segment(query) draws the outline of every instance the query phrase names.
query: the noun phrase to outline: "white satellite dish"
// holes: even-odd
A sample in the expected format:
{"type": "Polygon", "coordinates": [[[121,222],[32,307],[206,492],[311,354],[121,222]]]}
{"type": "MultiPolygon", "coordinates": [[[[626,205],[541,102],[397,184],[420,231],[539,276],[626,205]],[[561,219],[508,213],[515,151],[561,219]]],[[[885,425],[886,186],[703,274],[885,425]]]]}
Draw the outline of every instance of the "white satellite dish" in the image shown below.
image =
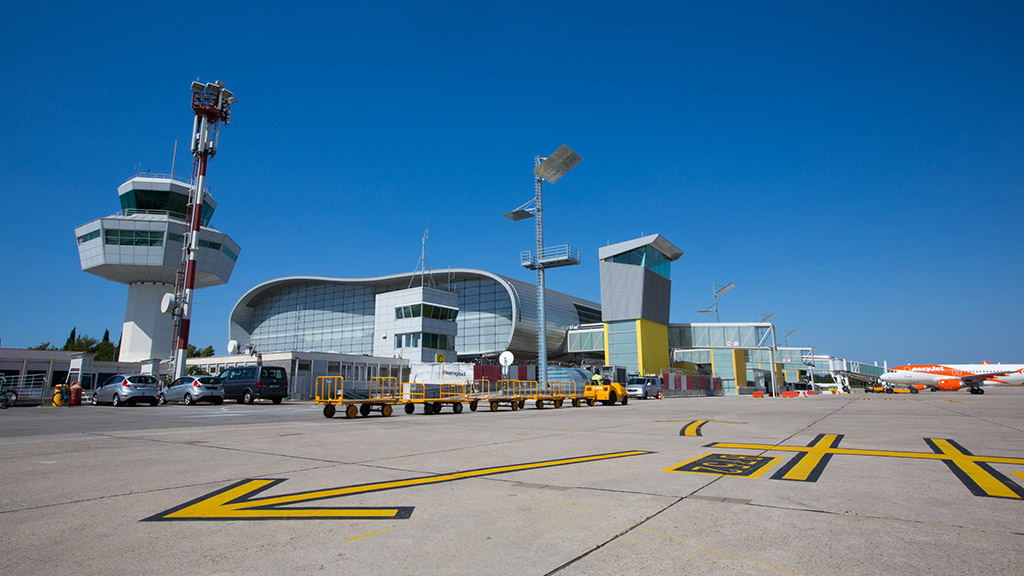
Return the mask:
{"type": "Polygon", "coordinates": [[[163,297],[161,301],[160,309],[162,313],[172,313],[177,306],[177,302],[173,293],[166,293],[163,297]]]}
{"type": "Polygon", "coordinates": [[[499,362],[501,366],[506,367],[511,366],[514,360],[514,356],[513,353],[509,351],[504,351],[499,356],[499,362]]]}
{"type": "Polygon", "coordinates": [[[239,349],[239,344],[237,340],[229,340],[227,347],[228,353],[232,355],[237,354],[239,349]]]}

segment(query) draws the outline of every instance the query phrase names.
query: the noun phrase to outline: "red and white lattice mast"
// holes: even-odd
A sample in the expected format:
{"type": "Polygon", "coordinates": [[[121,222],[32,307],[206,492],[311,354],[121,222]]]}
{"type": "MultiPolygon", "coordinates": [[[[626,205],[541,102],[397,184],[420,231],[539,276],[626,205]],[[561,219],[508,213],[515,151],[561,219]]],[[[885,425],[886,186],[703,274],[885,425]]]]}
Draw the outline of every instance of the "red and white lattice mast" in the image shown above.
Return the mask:
{"type": "Polygon", "coordinates": [[[192,301],[195,284],[199,238],[204,200],[206,171],[208,160],[216,154],[219,122],[223,121],[225,125],[230,124],[230,106],[238,101],[220,80],[205,84],[196,81],[192,83],[192,108],[195,114],[191,149],[194,156],[193,171],[194,186],[191,195],[187,223],[188,235],[182,263],[183,277],[177,284],[175,297],[178,313],[174,367],[174,379],[185,376],[192,301]]]}

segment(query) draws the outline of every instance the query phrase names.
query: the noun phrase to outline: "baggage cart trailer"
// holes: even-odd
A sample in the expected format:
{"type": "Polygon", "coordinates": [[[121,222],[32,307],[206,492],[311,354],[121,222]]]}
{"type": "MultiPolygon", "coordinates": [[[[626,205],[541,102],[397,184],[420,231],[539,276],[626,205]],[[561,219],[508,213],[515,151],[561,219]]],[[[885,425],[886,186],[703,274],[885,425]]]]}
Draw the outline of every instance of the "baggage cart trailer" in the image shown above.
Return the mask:
{"type": "Polygon", "coordinates": [[[403,384],[402,400],[405,405],[405,414],[414,414],[416,404],[423,404],[423,413],[427,415],[440,412],[443,406],[450,405],[454,414],[462,413],[463,408],[462,403],[468,401],[465,384],[455,383],[443,383],[439,385],[434,385],[412,382],[407,382],[403,384]]]}
{"type": "Polygon", "coordinates": [[[487,404],[491,411],[497,411],[500,405],[508,405],[514,412],[525,405],[522,382],[515,380],[499,380],[495,381],[483,380],[473,380],[467,392],[467,398],[470,402],[470,410],[474,412],[479,403],[487,404]]]}
{"type": "Polygon", "coordinates": [[[345,379],[341,376],[317,376],[315,391],[315,403],[324,405],[323,413],[326,418],[333,418],[339,405],[344,407],[346,417],[351,419],[360,414],[365,417],[374,411],[379,411],[384,418],[392,415],[394,405],[403,403],[397,377],[374,377],[369,380],[365,398],[355,397],[359,390],[349,390],[350,397],[345,396],[345,379]]]}
{"type": "Polygon", "coordinates": [[[520,407],[521,408],[525,407],[525,402],[530,400],[534,401],[537,409],[544,409],[546,405],[552,405],[555,409],[560,408],[563,404],[564,398],[565,382],[554,382],[540,383],[536,381],[522,381],[524,400],[520,407]]]}

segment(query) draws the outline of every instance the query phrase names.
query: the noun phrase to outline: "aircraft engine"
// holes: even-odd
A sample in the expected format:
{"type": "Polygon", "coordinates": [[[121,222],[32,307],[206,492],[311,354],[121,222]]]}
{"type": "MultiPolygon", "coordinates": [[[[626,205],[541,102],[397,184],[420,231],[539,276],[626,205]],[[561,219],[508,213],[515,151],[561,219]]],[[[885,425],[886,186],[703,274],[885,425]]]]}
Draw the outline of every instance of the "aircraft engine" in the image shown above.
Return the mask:
{"type": "Polygon", "coordinates": [[[961,380],[957,379],[944,379],[938,381],[936,386],[938,391],[957,391],[961,389],[962,385],[961,380]]]}

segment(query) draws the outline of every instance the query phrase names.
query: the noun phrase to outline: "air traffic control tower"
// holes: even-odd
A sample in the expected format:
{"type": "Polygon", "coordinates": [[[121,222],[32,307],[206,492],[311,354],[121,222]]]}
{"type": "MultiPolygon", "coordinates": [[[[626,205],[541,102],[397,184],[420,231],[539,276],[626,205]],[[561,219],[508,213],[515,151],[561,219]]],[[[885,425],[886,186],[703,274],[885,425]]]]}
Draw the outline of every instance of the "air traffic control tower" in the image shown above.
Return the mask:
{"type": "Polygon", "coordinates": [[[670,366],[668,332],[671,287],[670,274],[671,263],[683,256],[683,251],[658,234],[654,234],[625,242],[599,248],[602,320],[604,324],[605,364],[625,366],[630,373],[658,374],[670,366]]]}
{"type": "MultiPolygon", "coordinates": [[[[121,210],[114,215],[94,220],[75,229],[82,270],[129,286],[119,359],[123,362],[135,362],[172,357],[176,315],[162,313],[161,306],[165,295],[176,293],[176,282],[183,282],[183,250],[187,249],[187,221],[191,184],[171,176],[143,174],[132,177],[118,188],[121,210]]],[[[228,282],[240,250],[239,246],[225,234],[208,226],[217,204],[207,192],[201,209],[195,288],[214,286],[228,282]]]]}

